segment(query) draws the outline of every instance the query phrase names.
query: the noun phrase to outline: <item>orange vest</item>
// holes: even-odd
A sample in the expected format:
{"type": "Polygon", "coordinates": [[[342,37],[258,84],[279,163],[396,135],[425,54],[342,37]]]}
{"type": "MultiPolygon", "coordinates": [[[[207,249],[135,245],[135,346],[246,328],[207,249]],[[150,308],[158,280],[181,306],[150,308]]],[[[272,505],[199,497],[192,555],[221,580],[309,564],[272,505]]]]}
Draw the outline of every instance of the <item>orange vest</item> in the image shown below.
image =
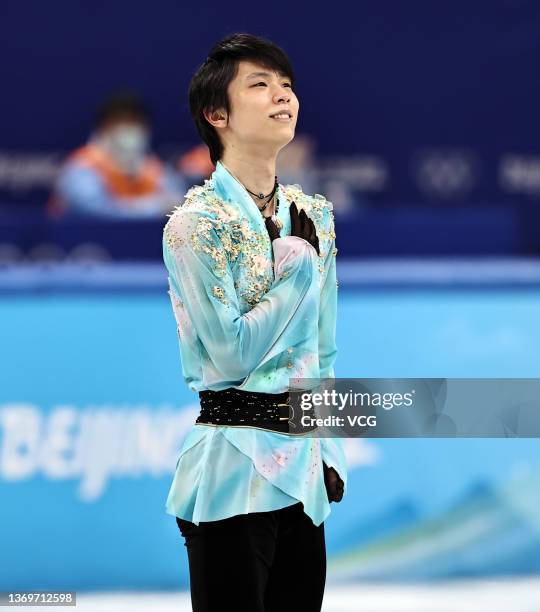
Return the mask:
{"type": "MultiPolygon", "coordinates": [[[[164,170],[162,164],[156,156],[148,156],[141,167],[138,175],[132,177],[123,173],[111,156],[94,144],[89,143],[77,149],[69,155],[67,162],[74,162],[92,169],[99,174],[111,195],[128,199],[151,194],[159,190],[159,183],[162,178],[164,170]]],[[[67,204],[53,192],[46,204],[46,213],[52,217],[60,217],[66,212],[67,204]]]]}
{"type": "Polygon", "coordinates": [[[129,176],[123,173],[110,155],[94,144],[86,144],[73,152],[68,159],[95,170],[101,176],[111,195],[124,198],[137,197],[151,194],[159,190],[159,183],[163,174],[163,166],[156,156],[148,156],[144,162],[137,176],[129,176]]]}

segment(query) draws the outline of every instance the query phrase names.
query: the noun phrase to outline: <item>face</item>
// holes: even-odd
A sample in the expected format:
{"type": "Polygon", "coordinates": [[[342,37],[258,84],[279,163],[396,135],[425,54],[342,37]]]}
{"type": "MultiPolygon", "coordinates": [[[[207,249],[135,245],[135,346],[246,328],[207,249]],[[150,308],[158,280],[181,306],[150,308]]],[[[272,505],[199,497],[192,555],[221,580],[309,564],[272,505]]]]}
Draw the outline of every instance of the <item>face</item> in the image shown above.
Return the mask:
{"type": "Polygon", "coordinates": [[[142,151],[146,149],[148,145],[150,134],[149,127],[146,123],[134,118],[126,117],[112,120],[106,123],[100,130],[101,136],[113,143],[120,149],[128,151],[142,151]]]}
{"type": "Polygon", "coordinates": [[[231,109],[227,123],[224,111],[217,111],[208,116],[218,131],[225,146],[233,146],[237,148],[252,147],[260,148],[269,147],[277,151],[293,139],[299,110],[299,101],[292,89],[290,78],[248,61],[240,61],[237,74],[230,84],[228,90],[231,109]],[[287,117],[272,117],[280,111],[287,114],[287,117]]]}
{"type": "Polygon", "coordinates": [[[149,126],[145,123],[133,118],[127,117],[109,121],[100,131],[99,137],[101,143],[118,163],[126,169],[139,166],[146,155],[149,147],[149,141],[150,137],[149,126]]]}

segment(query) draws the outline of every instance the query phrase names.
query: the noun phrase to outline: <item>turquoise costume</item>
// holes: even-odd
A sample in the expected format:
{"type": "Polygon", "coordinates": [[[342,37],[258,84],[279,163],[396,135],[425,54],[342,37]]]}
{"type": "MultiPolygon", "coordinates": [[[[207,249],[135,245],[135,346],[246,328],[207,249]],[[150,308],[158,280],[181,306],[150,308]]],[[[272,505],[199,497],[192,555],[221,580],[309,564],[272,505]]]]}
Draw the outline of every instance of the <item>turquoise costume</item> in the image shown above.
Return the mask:
{"type": "MultiPolygon", "coordinates": [[[[335,231],[332,204],[319,194],[307,196],[298,185],[278,185],[279,207],[278,217],[282,222],[281,237],[271,242],[261,212],[243,185],[219,161],[211,178],[187,191],[184,202],[173,210],[163,232],[163,257],[168,271],[169,292],[177,325],[184,381],[192,391],[234,389],[279,394],[289,389],[289,378],[333,378],[337,351],[335,341],[337,298],[335,231]],[[290,235],[289,204],[293,201],[313,219],[319,240],[320,256],[305,239],[290,235]]],[[[166,504],[166,512],[194,523],[218,520],[239,514],[279,509],[300,502],[316,526],[331,513],[324,482],[322,461],[335,468],[347,488],[346,464],[341,439],[290,435],[259,428],[195,424],[185,437],[166,504]]]]}

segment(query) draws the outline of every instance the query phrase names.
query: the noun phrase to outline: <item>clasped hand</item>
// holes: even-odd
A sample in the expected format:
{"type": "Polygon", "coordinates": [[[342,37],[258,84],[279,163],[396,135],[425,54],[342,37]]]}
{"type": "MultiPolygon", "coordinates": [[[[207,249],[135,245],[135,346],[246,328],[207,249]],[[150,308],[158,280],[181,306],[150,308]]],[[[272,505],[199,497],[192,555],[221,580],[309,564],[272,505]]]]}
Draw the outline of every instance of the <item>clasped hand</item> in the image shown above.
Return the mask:
{"type": "MultiPolygon", "coordinates": [[[[302,238],[309,242],[315,249],[318,255],[320,254],[319,243],[314,223],[307,215],[303,209],[299,213],[295,202],[293,201],[290,206],[291,230],[291,236],[297,236],[302,238]]],[[[280,237],[280,231],[270,217],[266,217],[265,222],[266,228],[272,241],[280,237]]]]}

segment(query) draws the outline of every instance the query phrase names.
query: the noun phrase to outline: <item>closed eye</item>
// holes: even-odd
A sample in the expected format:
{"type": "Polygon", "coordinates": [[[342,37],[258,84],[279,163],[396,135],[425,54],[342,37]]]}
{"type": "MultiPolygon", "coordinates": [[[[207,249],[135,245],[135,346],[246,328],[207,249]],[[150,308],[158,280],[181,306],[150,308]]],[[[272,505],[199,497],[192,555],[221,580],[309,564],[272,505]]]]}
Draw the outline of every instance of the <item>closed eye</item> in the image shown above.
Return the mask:
{"type": "MultiPolygon", "coordinates": [[[[266,83],[262,82],[259,82],[252,86],[265,85],[266,87],[266,83]]],[[[283,85],[288,87],[291,88],[292,88],[292,85],[289,83],[284,83],[283,85]]]]}

